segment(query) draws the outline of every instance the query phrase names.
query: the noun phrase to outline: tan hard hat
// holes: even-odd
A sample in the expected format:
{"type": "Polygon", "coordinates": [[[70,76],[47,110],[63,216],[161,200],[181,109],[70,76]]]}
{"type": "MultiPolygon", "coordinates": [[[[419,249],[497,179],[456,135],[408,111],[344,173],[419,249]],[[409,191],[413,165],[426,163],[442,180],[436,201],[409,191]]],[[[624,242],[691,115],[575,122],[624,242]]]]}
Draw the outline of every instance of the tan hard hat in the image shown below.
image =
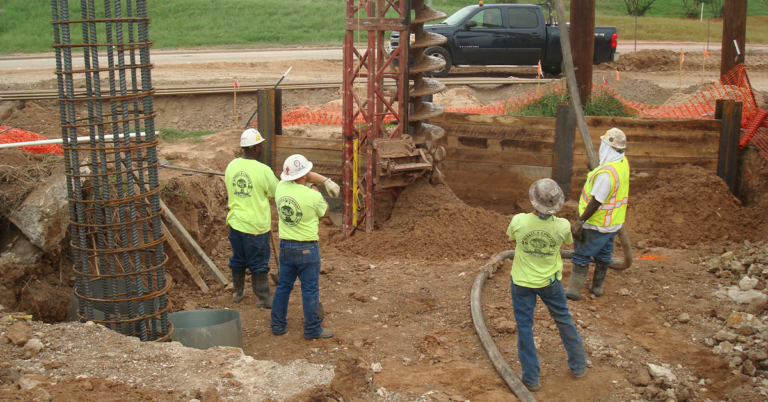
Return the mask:
{"type": "Polygon", "coordinates": [[[529,198],[534,208],[538,211],[544,214],[551,215],[560,211],[564,203],[564,195],[562,190],[554,180],[547,178],[541,179],[533,183],[529,190],[529,198]]]}
{"type": "Polygon", "coordinates": [[[618,149],[626,149],[626,137],[625,133],[621,130],[617,128],[610,128],[601,139],[611,146],[618,149]]]}

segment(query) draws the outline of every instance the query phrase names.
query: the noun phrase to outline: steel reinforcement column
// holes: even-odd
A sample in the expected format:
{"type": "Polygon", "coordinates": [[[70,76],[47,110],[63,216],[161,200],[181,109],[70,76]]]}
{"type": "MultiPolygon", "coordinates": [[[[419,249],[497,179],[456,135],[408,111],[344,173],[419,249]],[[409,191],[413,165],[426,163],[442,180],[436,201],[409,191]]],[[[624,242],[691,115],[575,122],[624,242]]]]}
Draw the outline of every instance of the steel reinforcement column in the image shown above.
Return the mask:
{"type": "Polygon", "coordinates": [[[94,321],[126,335],[139,337],[143,341],[163,341],[169,339],[172,329],[167,317],[169,305],[167,294],[169,283],[165,277],[166,257],[163,250],[164,235],[161,228],[158,168],[154,127],[153,95],[146,0],[106,0],[98,4],[93,0],[81,0],[73,6],[68,0],[51,0],[55,51],[67,191],[69,204],[71,241],[76,279],[75,294],[79,302],[78,316],[82,320],[94,321]],[[73,65],[72,53],[82,49],[83,67],[73,65]],[[85,85],[85,95],[74,96],[74,85],[85,85]],[[90,143],[78,144],[76,136],[90,136],[90,143]],[[70,10],[79,12],[79,18],[70,18],[70,10]],[[82,41],[77,41],[72,34],[82,32],[82,41]],[[104,139],[106,134],[116,134],[111,142],[104,139]]]}

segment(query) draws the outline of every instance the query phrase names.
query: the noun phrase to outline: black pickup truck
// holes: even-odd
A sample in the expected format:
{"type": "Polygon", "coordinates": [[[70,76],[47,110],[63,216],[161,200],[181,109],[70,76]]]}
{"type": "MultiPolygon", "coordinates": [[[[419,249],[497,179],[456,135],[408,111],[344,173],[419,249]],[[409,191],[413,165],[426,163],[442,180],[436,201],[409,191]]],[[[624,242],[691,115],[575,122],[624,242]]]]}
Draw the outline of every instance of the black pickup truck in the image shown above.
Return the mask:
{"type": "MultiPolygon", "coordinates": [[[[529,4],[490,4],[466,6],[438,24],[424,26],[425,31],[441,34],[448,38],[447,43],[425,49],[425,54],[445,59],[447,65],[443,69],[430,72],[433,77],[444,77],[449,73],[452,66],[536,66],[540,62],[545,73],[556,75],[561,73],[562,54],[559,31],[550,11],[547,19],[539,5],[529,4]]],[[[616,27],[595,27],[595,41],[594,64],[598,64],[618,60],[617,43],[618,36],[616,27]]],[[[399,32],[393,31],[390,37],[389,52],[397,47],[399,42],[399,32]]]]}

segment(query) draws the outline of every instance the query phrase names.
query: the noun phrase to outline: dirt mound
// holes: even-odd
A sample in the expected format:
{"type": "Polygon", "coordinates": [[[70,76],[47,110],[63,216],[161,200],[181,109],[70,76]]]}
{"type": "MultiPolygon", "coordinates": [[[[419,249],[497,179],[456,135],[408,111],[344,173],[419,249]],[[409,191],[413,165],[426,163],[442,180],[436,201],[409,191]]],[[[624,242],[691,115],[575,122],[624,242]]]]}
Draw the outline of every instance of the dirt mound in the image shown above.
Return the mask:
{"type": "Polygon", "coordinates": [[[492,254],[511,248],[511,243],[504,234],[511,218],[500,213],[466,205],[445,185],[433,186],[422,180],[406,188],[396,202],[390,219],[384,223],[382,229],[373,233],[357,232],[353,237],[336,242],[333,245],[343,252],[373,258],[411,258],[435,261],[447,259],[455,261],[468,259],[480,254],[492,254]]]}
{"type": "Polygon", "coordinates": [[[445,107],[454,107],[452,108],[482,106],[482,104],[478,98],[475,90],[467,86],[462,86],[448,90],[441,93],[435,94],[434,99],[435,102],[445,107]]]}
{"type": "Polygon", "coordinates": [[[740,201],[731,194],[725,182],[714,174],[701,167],[687,164],[678,168],[662,171],[647,191],[631,199],[629,206],[628,219],[629,228],[646,236],[652,245],[671,248],[678,248],[696,244],[726,241],[739,241],[749,238],[757,227],[754,212],[750,209],[743,207],[740,201]]]}

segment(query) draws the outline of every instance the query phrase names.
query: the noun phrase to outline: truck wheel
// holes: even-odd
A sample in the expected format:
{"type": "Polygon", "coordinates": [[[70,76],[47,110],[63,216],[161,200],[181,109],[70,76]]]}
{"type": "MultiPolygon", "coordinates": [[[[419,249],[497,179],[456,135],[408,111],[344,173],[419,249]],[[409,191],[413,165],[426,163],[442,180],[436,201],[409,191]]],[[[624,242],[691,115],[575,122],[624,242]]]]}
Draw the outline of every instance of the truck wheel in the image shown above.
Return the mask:
{"type": "Polygon", "coordinates": [[[549,75],[556,76],[560,75],[562,73],[562,69],[561,66],[544,66],[543,69],[544,72],[549,75]]]}
{"type": "Polygon", "coordinates": [[[433,56],[441,59],[445,61],[446,63],[445,67],[439,70],[437,70],[426,72],[424,74],[431,77],[444,77],[448,75],[451,69],[452,65],[452,59],[450,54],[446,48],[438,46],[427,48],[423,53],[428,56],[433,56]]]}

